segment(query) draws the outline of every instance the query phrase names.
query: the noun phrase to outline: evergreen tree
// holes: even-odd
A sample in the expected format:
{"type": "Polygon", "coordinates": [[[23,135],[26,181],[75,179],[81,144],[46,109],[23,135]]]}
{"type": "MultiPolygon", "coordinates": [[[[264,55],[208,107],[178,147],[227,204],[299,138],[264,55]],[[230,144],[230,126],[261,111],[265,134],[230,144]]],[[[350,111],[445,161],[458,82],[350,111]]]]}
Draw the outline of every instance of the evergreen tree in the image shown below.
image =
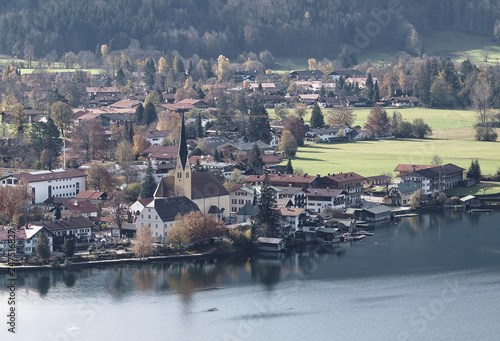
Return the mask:
{"type": "Polygon", "coordinates": [[[69,257],[73,256],[73,255],[75,251],[75,240],[71,237],[69,238],[67,238],[64,243],[62,249],[65,255],[69,257]]]}
{"type": "MultiPolygon", "coordinates": [[[[219,153],[217,149],[215,149],[213,156],[215,162],[220,162],[221,160],[221,155],[220,157],[219,153]]],[[[222,155],[222,152],[221,153],[222,155]]]]}
{"type": "Polygon", "coordinates": [[[314,104],[314,105],[310,121],[310,124],[311,128],[320,128],[324,126],[324,117],[317,101],[314,104]]]}
{"type": "Polygon", "coordinates": [[[48,259],[50,256],[50,247],[48,238],[45,234],[45,233],[41,232],[38,238],[37,243],[35,247],[36,255],[44,260],[48,259]]]}
{"type": "Polygon", "coordinates": [[[119,68],[116,75],[116,81],[119,86],[124,86],[125,84],[125,75],[123,70],[121,69],[123,68],[119,68]]]}
{"type": "Polygon", "coordinates": [[[130,122],[128,134],[128,141],[132,143],[133,145],[134,131],[133,124],[134,123],[130,122]]]}
{"type": "Polygon", "coordinates": [[[266,143],[269,143],[271,139],[271,130],[269,122],[269,117],[267,112],[262,104],[258,100],[254,100],[254,102],[250,111],[249,120],[249,124],[246,135],[249,141],[252,142],[260,140],[266,143]]]}
{"type": "Polygon", "coordinates": [[[287,164],[285,168],[285,174],[293,174],[293,168],[292,163],[290,158],[289,157],[287,164]]]}
{"type": "Polygon", "coordinates": [[[197,137],[200,138],[202,138],[204,135],[203,127],[202,125],[201,114],[198,114],[198,116],[196,120],[197,133],[197,137]]]}
{"type": "Polygon", "coordinates": [[[255,168],[260,168],[264,166],[263,160],[262,159],[261,152],[259,146],[255,143],[250,153],[248,164],[248,169],[255,168]]]}
{"type": "Polygon", "coordinates": [[[372,100],[374,96],[374,85],[372,76],[370,72],[368,72],[368,73],[365,85],[367,99],[372,100]]]}
{"type": "Polygon", "coordinates": [[[200,159],[197,159],[192,169],[193,174],[194,173],[199,172],[203,172],[204,170],[203,166],[201,164],[200,159]]]}
{"type": "Polygon", "coordinates": [[[372,102],[375,103],[380,99],[380,95],[379,88],[378,80],[376,80],[375,83],[374,87],[373,98],[371,98],[372,102]]]}
{"type": "Polygon", "coordinates": [[[153,168],[150,161],[149,161],[148,165],[144,179],[142,185],[141,198],[149,198],[153,197],[155,191],[157,186],[153,173],[153,168]]]}
{"type": "Polygon", "coordinates": [[[136,108],[135,113],[135,119],[140,125],[143,121],[144,113],[144,108],[141,102],[136,108]]]}
{"type": "Polygon", "coordinates": [[[156,121],[158,119],[155,107],[153,103],[149,102],[150,103],[147,103],[145,108],[144,109],[143,121],[143,125],[147,126],[152,123],[156,121]]]}
{"type": "Polygon", "coordinates": [[[154,80],[156,72],[154,61],[150,58],[149,57],[144,68],[144,80],[148,89],[152,89],[154,84],[154,80]]]}
{"type": "Polygon", "coordinates": [[[466,177],[469,179],[474,179],[478,180],[481,176],[481,171],[479,163],[477,159],[472,161],[471,160],[471,164],[466,174],[466,177]]]}
{"type": "Polygon", "coordinates": [[[264,229],[265,236],[270,237],[279,237],[279,232],[280,218],[277,209],[277,203],[275,190],[271,187],[267,173],[261,186],[261,195],[258,201],[258,213],[257,218],[260,224],[264,229]]]}

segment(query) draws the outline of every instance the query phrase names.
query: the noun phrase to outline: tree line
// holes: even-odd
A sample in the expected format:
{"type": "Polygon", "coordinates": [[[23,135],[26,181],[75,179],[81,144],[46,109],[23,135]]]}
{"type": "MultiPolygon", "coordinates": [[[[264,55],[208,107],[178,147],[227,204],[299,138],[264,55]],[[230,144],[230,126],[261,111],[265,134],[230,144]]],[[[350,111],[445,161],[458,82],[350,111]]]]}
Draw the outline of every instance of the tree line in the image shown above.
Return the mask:
{"type": "Polygon", "coordinates": [[[497,19],[500,15],[500,4],[492,0],[389,1],[385,0],[363,1],[323,0],[304,2],[299,0],[207,1],[144,0],[74,1],[46,0],[4,0],[0,6],[0,53],[29,59],[55,56],[59,58],[69,51],[77,52],[86,51],[100,53],[96,47],[106,44],[110,50],[126,48],[132,40],[137,40],[144,49],[156,49],[160,51],[176,50],[184,55],[197,54],[206,58],[215,58],[221,53],[230,56],[236,56],[245,51],[259,51],[268,50],[277,56],[309,56],[312,50],[314,55],[324,57],[336,56],[344,44],[351,45],[362,34],[368,37],[362,48],[389,47],[415,54],[423,53],[420,36],[435,30],[452,29],[492,36],[498,30],[497,19]],[[366,33],[370,28],[373,32],[366,33]]]}

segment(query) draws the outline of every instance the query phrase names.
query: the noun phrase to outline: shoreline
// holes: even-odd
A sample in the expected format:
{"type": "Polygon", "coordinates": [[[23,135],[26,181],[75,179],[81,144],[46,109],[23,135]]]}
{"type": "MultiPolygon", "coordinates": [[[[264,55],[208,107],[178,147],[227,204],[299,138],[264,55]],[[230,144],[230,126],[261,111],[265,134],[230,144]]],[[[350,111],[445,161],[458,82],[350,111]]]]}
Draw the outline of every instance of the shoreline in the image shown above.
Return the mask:
{"type": "MultiPolygon", "coordinates": [[[[156,261],[179,261],[201,259],[215,258],[222,255],[214,253],[214,250],[202,253],[179,255],[157,256],[153,256],[145,258],[128,258],[105,260],[90,261],[71,263],[67,265],[63,264],[56,266],[50,264],[38,265],[27,265],[15,266],[15,271],[22,271],[24,272],[46,270],[72,270],[78,268],[85,268],[103,265],[108,265],[147,264],[156,261]]],[[[10,268],[4,263],[0,263],[0,274],[8,273],[10,268]]],[[[240,253],[238,251],[230,254],[236,254],[240,253]]]]}

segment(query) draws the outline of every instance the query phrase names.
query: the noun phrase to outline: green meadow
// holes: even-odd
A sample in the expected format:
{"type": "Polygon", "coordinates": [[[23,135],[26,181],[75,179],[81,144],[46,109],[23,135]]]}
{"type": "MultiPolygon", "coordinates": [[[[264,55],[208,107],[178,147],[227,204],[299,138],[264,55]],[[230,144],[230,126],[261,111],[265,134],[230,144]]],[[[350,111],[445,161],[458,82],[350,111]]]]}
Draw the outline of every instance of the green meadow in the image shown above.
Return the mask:
{"type": "MultiPolygon", "coordinates": [[[[445,129],[471,127],[476,123],[476,112],[469,110],[456,110],[440,109],[418,108],[385,108],[390,117],[396,111],[401,113],[404,120],[411,122],[417,118],[421,118],[433,129],[445,129]]],[[[363,127],[367,120],[371,108],[354,109],[355,119],[354,126],[359,126],[363,127]]],[[[313,109],[308,109],[304,119],[305,123],[308,124],[313,109]]],[[[332,109],[322,109],[322,112],[325,117],[325,123],[327,123],[328,112],[332,109]]],[[[270,117],[274,118],[276,117],[274,109],[267,109],[270,117]]],[[[290,108],[290,112],[294,111],[290,108]]]]}
{"type": "Polygon", "coordinates": [[[478,158],[483,174],[494,174],[500,166],[500,142],[483,142],[464,140],[446,140],[426,139],[422,140],[414,139],[399,139],[397,140],[364,141],[334,144],[307,144],[299,149],[296,158],[292,160],[293,168],[300,168],[305,172],[311,174],[319,173],[324,174],[354,171],[364,176],[379,175],[386,172],[392,172],[399,163],[414,164],[430,164],[434,155],[438,155],[442,158],[444,163],[452,163],[467,169],[473,159],[478,158]]]}

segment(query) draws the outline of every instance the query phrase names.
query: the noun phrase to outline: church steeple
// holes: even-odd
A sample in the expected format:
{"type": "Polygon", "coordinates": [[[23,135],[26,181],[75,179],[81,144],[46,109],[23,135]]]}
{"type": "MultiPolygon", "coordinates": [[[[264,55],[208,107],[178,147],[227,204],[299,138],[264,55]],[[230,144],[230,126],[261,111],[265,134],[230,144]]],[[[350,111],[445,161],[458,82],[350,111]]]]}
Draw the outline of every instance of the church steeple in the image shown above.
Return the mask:
{"type": "Polygon", "coordinates": [[[192,198],[191,191],[191,169],[188,158],[188,153],[186,137],[185,128],[184,118],[184,114],[182,114],[182,119],[180,136],[178,153],[176,167],[176,173],[175,184],[176,196],[183,195],[190,199],[192,198]]]}
{"type": "Polygon", "coordinates": [[[183,171],[186,167],[187,162],[188,164],[188,153],[186,137],[185,129],[184,114],[183,112],[182,117],[181,130],[179,144],[179,158],[182,165],[183,171]]]}

